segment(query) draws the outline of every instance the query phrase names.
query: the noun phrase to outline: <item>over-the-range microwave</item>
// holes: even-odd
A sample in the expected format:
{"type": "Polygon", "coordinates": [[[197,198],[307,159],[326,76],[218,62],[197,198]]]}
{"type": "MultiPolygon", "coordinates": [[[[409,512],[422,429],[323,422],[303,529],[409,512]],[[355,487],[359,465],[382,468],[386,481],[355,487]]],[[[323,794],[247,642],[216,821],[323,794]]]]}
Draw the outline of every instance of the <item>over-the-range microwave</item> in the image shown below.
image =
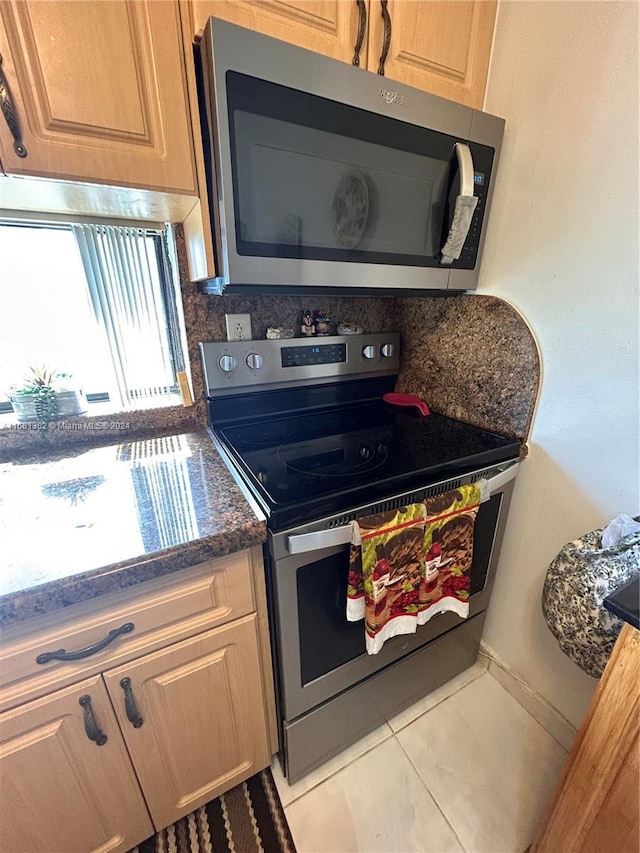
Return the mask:
{"type": "Polygon", "coordinates": [[[204,137],[217,270],[217,277],[200,284],[206,292],[268,292],[322,288],[323,292],[454,291],[475,289],[504,127],[504,120],[215,18],[208,19],[197,58],[204,137]]]}

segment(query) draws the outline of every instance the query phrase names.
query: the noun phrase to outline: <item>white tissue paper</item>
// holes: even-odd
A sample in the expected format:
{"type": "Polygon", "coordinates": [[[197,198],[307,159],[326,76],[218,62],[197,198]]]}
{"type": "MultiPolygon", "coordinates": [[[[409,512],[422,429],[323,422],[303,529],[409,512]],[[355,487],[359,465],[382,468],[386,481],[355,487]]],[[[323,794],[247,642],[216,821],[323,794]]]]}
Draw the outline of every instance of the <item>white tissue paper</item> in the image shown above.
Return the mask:
{"type": "Polygon", "coordinates": [[[640,523],[636,521],[627,514],[620,514],[611,521],[603,531],[601,541],[603,548],[616,548],[624,538],[632,534],[640,533],[640,523]]]}

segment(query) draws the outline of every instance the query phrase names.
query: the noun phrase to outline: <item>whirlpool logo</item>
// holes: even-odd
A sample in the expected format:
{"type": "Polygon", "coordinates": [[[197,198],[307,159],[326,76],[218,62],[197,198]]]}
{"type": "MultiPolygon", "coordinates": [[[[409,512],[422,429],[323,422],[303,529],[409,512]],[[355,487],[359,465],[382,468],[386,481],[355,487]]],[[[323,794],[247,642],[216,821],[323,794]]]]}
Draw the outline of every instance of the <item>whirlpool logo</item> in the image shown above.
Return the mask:
{"type": "Polygon", "coordinates": [[[401,105],[404,103],[404,96],[400,94],[396,91],[392,91],[379,87],[378,90],[378,96],[384,100],[388,105],[394,104],[401,105]]]}

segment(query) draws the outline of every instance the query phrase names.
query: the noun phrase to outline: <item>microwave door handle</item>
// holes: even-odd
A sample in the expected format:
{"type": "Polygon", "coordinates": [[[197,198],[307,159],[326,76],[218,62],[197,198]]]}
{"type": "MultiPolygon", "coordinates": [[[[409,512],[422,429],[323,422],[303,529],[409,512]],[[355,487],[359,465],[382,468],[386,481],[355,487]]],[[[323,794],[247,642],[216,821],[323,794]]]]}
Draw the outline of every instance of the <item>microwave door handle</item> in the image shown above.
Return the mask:
{"type": "Polygon", "coordinates": [[[351,524],[330,529],[307,533],[290,535],[287,538],[287,546],[290,554],[298,554],[351,543],[353,535],[351,524]]]}
{"type": "Polygon", "coordinates": [[[460,178],[460,193],[456,198],[453,217],[447,239],[441,251],[440,264],[449,265],[459,258],[465,241],[471,226],[472,219],[478,200],[474,193],[474,167],[471,151],[467,143],[455,143],[455,150],[460,178]]]}

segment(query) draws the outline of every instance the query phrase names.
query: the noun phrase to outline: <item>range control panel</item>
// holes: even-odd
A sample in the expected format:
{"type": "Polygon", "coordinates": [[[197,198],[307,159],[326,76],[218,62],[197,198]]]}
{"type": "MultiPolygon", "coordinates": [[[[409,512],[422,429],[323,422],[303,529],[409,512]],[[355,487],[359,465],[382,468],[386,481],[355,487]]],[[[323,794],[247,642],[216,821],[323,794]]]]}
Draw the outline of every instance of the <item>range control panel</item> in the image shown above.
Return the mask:
{"type": "Polygon", "coordinates": [[[306,383],[317,383],[338,378],[354,378],[358,376],[393,375],[398,373],[400,341],[399,333],[376,333],[361,335],[333,336],[276,340],[238,341],[215,343],[200,343],[206,389],[209,397],[227,393],[244,393],[251,390],[266,390],[270,387],[292,387],[306,383]]]}

